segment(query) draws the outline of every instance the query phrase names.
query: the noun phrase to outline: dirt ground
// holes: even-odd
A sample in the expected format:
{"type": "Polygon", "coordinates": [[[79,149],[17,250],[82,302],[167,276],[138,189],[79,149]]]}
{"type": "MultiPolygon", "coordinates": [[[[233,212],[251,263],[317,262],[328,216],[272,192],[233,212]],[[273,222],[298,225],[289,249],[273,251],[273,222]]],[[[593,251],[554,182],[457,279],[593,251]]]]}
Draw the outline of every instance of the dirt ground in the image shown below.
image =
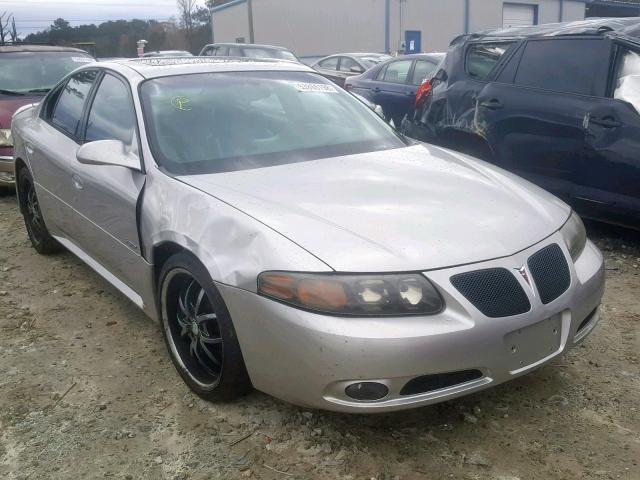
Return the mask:
{"type": "Polygon", "coordinates": [[[462,399],[406,412],[374,416],[359,416],[306,411],[256,392],[234,404],[211,404],[194,397],[178,377],[166,353],[159,328],[90,269],[68,253],[44,258],[31,249],[13,197],[2,197],[0,205],[0,479],[85,479],[111,477],[119,479],[387,479],[640,479],[640,235],[610,227],[589,224],[590,233],[606,254],[608,281],[601,324],[583,346],[531,374],[507,384],[462,399]]]}

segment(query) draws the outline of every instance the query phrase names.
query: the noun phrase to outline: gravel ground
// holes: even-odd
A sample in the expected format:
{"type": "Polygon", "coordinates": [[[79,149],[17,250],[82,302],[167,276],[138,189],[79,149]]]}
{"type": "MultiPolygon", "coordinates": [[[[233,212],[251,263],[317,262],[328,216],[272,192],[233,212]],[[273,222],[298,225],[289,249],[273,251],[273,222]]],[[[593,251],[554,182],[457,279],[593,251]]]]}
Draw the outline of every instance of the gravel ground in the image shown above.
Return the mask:
{"type": "Polygon", "coordinates": [[[194,397],[180,380],[166,354],[159,327],[71,254],[42,257],[31,250],[13,198],[0,198],[0,234],[3,241],[0,253],[0,479],[87,479],[91,478],[146,479],[388,479],[640,479],[640,234],[598,225],[589,225],[590,232],[606,254],[608,281],[601,324],[580,348],[529,375],[487,391],[438,405],[390,415],[358,416],[303,410],[256,392],[233,404],[211,404],[194,397]]]}

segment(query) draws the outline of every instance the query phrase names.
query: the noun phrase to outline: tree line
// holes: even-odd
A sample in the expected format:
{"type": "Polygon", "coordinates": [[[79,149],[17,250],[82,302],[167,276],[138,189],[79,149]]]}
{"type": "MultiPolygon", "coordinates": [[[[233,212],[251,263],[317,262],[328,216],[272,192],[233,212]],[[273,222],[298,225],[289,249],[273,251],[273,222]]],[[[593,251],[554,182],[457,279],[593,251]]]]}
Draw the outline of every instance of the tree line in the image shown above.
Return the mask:
{"type": "Polygon", "coordinates": [[[195,0],[177,0],[179,20],[164,22],[153,20],[118,20],[105,22],[98,25],[92,24],[73,26],[63,18],[56,19],[50,27],[42,31],[28,35],[23,41],[27,43],[66,46],[83,43],[95,43],[95,50],[91,52],[98,57],[136,57],[137,40],[147,40],[146,51],[167,50],[187,50],[197,55],[203,46],[211,41],[211,19],[209,8],[230,0],[208,0],[205,7],[199,6],[195,0]]]}

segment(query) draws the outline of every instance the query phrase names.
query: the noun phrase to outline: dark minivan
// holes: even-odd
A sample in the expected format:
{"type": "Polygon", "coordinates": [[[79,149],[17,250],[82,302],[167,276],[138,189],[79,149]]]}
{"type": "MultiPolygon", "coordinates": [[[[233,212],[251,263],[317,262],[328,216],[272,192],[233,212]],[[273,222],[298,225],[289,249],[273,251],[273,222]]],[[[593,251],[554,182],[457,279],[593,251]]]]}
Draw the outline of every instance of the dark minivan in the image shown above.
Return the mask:
{"type": "Polygon", "coordinates": [[[403,131],[414,138],[445,146],[486,159],[518,174],[551,191],[566,200],[583,216],[640,229],[640,18],[586,20],[581,22],[517,28],[463,36],[453,41],[445,61],[429,82],[412,121],[404,122],[403,131]]]}

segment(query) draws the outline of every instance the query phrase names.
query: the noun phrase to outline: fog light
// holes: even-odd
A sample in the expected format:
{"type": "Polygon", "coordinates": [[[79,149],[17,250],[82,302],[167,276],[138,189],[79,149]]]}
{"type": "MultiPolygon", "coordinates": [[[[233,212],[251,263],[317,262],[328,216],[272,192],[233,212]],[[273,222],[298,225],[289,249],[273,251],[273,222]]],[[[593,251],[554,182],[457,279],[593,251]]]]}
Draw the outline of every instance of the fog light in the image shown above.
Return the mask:
{"type": "Polygon", "coordinates": [[[375,401],[383,398],[388,395],[389,390],[387,386],[383,384],[375,382],[363,382],[354,384],[348,386],[345,390],[346,395],[358,401],[375,401]]]}

